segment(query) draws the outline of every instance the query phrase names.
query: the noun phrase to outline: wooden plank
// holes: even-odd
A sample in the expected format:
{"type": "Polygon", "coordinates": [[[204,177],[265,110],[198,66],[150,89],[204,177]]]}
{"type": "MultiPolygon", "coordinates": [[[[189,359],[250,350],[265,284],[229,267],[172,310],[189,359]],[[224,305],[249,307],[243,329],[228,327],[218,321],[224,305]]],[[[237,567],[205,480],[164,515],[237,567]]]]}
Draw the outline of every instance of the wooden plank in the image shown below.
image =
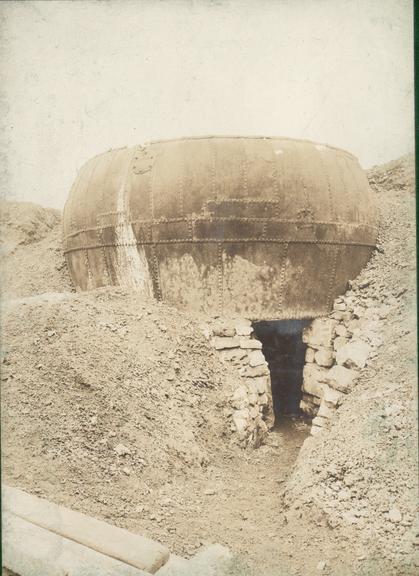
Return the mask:
{"type": "Polygon", "coordinates": [[[21,576],[138,576],[148,576],[145,572],[102,554],[75,542],[67,539],[24,520],[6,511],[3,515],[2,536],[2,563],[4,567],[21,576]]]}
{"type": "Polygon", "coordinates": [[[2,494],[3,509],[11,512],[15,515],[29,522],[105,555],[118,560],[139,569],[153,574],[168,561],[170,551],[160,543],[80,513],[29,494],[21,490],[3,485],[2,494]]]}

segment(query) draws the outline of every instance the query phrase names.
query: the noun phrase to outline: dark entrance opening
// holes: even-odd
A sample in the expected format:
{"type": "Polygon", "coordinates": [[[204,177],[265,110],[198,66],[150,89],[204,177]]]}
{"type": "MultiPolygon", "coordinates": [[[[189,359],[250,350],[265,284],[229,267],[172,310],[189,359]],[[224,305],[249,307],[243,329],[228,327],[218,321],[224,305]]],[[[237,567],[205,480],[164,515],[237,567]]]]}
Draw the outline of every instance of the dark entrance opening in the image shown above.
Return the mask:
{"type": "Polygon", "coordinates": [[[255,336],[262,342],[262,350],[269,367],[271,379],[273,405],[275,416],[275,424],[278,424],[283,416],[302,415],[299,405],[302,395],[303,371],[305,359],[306,347],[302,340],[303,329],[310,324],[310,320],[284,320],[282,321],[262,321],[253,323],[255,336]]]}

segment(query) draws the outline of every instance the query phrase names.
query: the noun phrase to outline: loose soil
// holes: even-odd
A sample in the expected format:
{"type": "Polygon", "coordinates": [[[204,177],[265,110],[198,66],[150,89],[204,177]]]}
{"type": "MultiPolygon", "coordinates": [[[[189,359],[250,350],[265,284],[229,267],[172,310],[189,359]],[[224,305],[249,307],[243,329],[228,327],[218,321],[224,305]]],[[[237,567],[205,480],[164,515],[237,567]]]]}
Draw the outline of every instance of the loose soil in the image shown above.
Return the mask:
{"type": "Polygon", "coordinates": [[[416,575],[419,562],[414,553],[414,523],[417,484],[415,250],[413,157],[406,157],[368,172],[370,183],[378,195],[381,215],[380,248],[347,294],[362,321],[374,318],[375,310],[380,310],[381,338],[355,389],[346,397],[330,429],[308,439],[308,423],[287,417],[269,436],[266,444],[257,449],[243,449],[234,444],[224,411],[236,378],[235,370],[221,363],[202,335],[199,318],[192,318],[171,308],[117,288],[76,295],[72,290],[60,248],[60,215],[33,205],[3,204],[3,270],[6,280],[3,290],[2,439],[2,463],[3,481],[61,504],[159,540],[179,555],[188,556],[210,542],[226,544],[238,557],[231,573],[277,576],[322,574],[345,575],[416,575]]]}

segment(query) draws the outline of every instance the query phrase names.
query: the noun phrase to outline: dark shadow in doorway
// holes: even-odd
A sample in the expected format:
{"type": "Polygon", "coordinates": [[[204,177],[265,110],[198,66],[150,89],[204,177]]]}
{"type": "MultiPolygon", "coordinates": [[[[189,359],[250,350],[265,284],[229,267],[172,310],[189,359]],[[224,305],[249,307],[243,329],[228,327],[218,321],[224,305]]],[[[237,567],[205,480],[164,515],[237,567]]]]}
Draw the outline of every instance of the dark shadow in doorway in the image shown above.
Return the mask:
{"type": "Polygon", "coordinates": [[[275,423],[278,424],[282,416],[298,415],[302,414],[299,406],[302,394],[303,372],[305,360],[306,346],[302,340],[303,329],[310,324],[311,320],[283,320],[279,321],[262,321],[253,323],[255,336],[262,342],[262,351],[268,363],[271,377],[272,394],[275,417],[275,423]]]}

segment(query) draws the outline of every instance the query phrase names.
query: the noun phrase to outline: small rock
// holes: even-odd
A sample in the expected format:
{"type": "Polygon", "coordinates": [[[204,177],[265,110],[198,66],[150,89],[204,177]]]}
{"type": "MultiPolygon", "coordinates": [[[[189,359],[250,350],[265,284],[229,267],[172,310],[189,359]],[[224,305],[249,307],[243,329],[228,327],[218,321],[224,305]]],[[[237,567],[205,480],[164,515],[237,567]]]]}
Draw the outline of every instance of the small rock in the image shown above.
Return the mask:
{"type": "Polygon", "coordinates": [[[240,349],[236,348],[231,348],[233,349],[221,350],[219,351],[220,357],[223,361],[232,362],[239,361],[244,358],[247,354],[245,350],[240,349]]]}
{"type": "Polygon", "coordinates": [[[305,360],[306,363],[313,363],[315,359],[315,349],[308,347],[306,351],[305,360]]]}
{"type": "Polygon", "coordinates": [[[131,454],[130,450],[124,445],[122,444],[118,444],[114,447],[114,451],[120,456],[123,456],[131,454]]]}
{"type": "Polygon", "coordinates": [[[269,385],[269,381],[267,377],[265,376],[260,376],[256,378],[254,378],[251,382],[251,388],[257,392],[257,394],[264,394],[267,392],[269,385]]]}
{"type": "Polygon", "coordinates": [[[240,347],[243,349],[262,349],[262,344],[259,340],[252,338],[241,338],[240,341],[240,347]]]}
{"type": "Polygon", "coordinates": [[[323,571],[325,568],[327,564],[328,563],[324,560],[321,560],[317,565],[317,567],[316,567],[318,571],[323,571]]]}
{"type": "Polygon", "coordinates": [[[238,338],[234,337],[215,337],[212,341],[213,346],[217,350],[221,350],[226,349],[235,348],[240,346],[240,341],[238,338]]]}
{"type": "Polygon", "coordinates": [[[232,327],[227,326],[223,325],[214,326],[212,331],[214,336],[219,337],[234,337],[235,335],[235,329],[232,327]]]}
{"type": "Polygon", "coordinates": [[[205,495],[209,495],[209,496],[217,494],[215,493],[217,492],[213,489],[206,489],[204,492],[205,495]]]}
{"type": "Polygon", "coordinates": [[[366,364],[371,348],[368,344],[359,340],[353,340],[345,345],[336,352],[336,360],[337,364],[350,368],[355,368],[362,369],[366,364]]]}
{"type": "Polygon", "coordinates": [[[325,418],[330,419],[334,416],[335,412],[335,409],[328,406],[324,399],[323,399],[321,403],[320,407],[317,413],[317,416],[325,418]]]}
{"type": "Polygon", "coordinates": [[[245,408],[249,405],[249,400],[247,391],[246,387],[242,385],[237,388],[234,392],[231,401],[232,406],[236,409],[241,410],[245,408]]]}
{"type": "Polygon", "coordinates": [[[338,324],[335,329],[335,332],[337,336],[346,337],[348,336],[348,330],[345,326],[344,324],[338,324]]]}
{"type": "Polygon", "coordinates": [[[402,516],[400,512],[397,508],[393,508],[388,512],[387,516],[390,521],[394,523],[397,523],[401,522],[402,518],[402,516]]]}
{"type": "Polygon", "coordinates": [[[200,326],[204,336],[206,340],[209,340],[211,335],[211,331],[208,325],[204,324],[200,326]]]}
{"type": "Polygon", "coordinates": [[[333,344],[334,350],[337,351],[341,348],[348,343],[349,339],[343,336],[339,336],[334,339],[333,344]]]}
{"type": "Polygon", "coordinates": [[[333,359],[333,354],[332,350],[328,349],[321,349],[315,352],[315,362],[320,366],[324,367],[328,367],[332,366],[334,358],[333,359]]]}
{"type": "Polygon", "coordinates": [[[238,336],[249,336],[253,331],[253,329],[250,321],[245,319],[241,319],[236,321],[234,325],[235,331],[238,336]]]}
{"type": "Polygon", "coordinates": [[[237,410],[233,413],[232,418],[235,427],[238,433],[240,434],[244,433],[248,425],[249,417],[250,415],[248,410],[247,409],[243,409],[241,410],[237,410]]]}
{"type": "Polygon", "coordinates": [[[313,396],[317,396],[318,398],[322,398],[323,394],[323,384],[325,376],[330,372],[327,369],[320,367],[315,364],[305,364],[303,371],[303,391],[313,396]]]}
{"type": "Polygon", "coordinates": [[[311,323],[309,327],[305,328],[303,332],[303,342],[316,349],[323,348],[330,348],[332,345],[332,341],[337,321],[327,318],[317,318],[311,323]]]}
{"type": "Polygon", "coordinates": [[[266,362],[265,358],[263,354],[260,350],[254,350],[248,355],[250,367],[256,367],[265,364],[266,362]]]}
{"type": "Polygon", "coordinates": [[[337,390],[328,386],[329,385],[325,385],[323,389],[323,398],[325,402],[334,406],[338,406],[342,398],[343,394],[337,390]]]}
{"type": "Polygon", "coordinates": [[[318,406],[311,402],[310,402],[303,398],[300,402],[300,408],[304,413],[313,418],[316,416],[318,410],[318,406]]]}
{"type": "Polygon", "coordinates": [[[259,366],[253,367],[249,366],[248,365],[244,371],[244,375],[248,377],[255,378],[260,376],[269,375],[269,371],[268,367],[266,363],[259,366]]]}
{"type": "Polygon", "coordinates": [[[253,419],[254,419],[258,416],[259,412],[259,410],[258,406],[254,405],[249,408],[250,417],[253,419]]]}
{"type": "Polygon", "coordinates": [[[327,419],[322,417],[316,416],[312,421],[312,425],[319,427],[325,427],[327,424],[327,419]]]}
{"type": "Polygon", "coordinates": [[[355,380],[357,376],[357,372],[344,367],[340,365],[335,365],[325,374],[322,381],[329,386],[340,392],[346,393],[353,387],[355,380]]]}

